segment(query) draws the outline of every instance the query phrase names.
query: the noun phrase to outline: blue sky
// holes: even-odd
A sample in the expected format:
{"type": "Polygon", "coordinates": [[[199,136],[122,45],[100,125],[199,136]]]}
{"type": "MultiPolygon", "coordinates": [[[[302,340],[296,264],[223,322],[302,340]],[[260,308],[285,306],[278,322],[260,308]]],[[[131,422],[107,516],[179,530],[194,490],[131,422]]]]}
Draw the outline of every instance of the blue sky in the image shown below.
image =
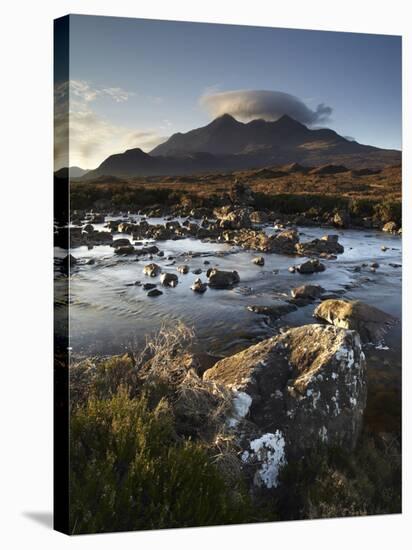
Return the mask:
{"type": "Polygon", "coordinates": [[[386,148],[401,148],[401,37],[390,36],[203,24],[87,16],[71,16],[70,33],[70,79],[77,84],[71,105],[80,123],[88,125],[73,133],[86,139],[87,131],[98,146],[90,146],[86,155],[77,154],[76,143],[72,143],[73,161],[91,168],[109,154],[130,145],[148,149],[176,131],[185,131],[207,124],[215,114],[208,103],[199,99],[226,91],[253,90],[279,91],[295,96],[314,112],[319,104],[324,104],[333,110],[328,118],[317,125],[330,127],[345,136],[351,136],[360,142],[386,148]],[[111,134],[116,137],[105,140],[111,134]]]}

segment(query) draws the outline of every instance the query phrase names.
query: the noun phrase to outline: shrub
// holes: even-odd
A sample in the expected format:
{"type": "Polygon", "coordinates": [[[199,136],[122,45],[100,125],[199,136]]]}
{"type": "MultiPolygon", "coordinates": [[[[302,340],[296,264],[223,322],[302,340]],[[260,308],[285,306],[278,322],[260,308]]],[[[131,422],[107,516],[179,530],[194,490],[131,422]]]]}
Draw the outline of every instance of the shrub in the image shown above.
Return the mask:
{"type": "Polygon", "coordinates": [[[236,523],[247,520],[248,507],[246,499],[240,492],[235,492],[229,487],[201,444],[179,440],[174,430],[172,412],[164,399],[151,411],[145,397],[131,399],[126,391],[122,390],[109,400],[91,398],[85,406],[77,407],[71,414],[71,438],[70,521],[72,534],[96,532],[183,527],[236,523]]]}
{"type": "Polygon", "coordinates": [[[356,450],[352,452],[341,448],[332,448],[320,447],[309,451],[303,459],[289,463],[282,471],[281,478],[283,489],[277,493],[272,514],[283,519],[307,519],[395,513],[401,513],[401,454],[398,440],[392,436],[388,444],[372,436],[364,434],[356,450]]]}

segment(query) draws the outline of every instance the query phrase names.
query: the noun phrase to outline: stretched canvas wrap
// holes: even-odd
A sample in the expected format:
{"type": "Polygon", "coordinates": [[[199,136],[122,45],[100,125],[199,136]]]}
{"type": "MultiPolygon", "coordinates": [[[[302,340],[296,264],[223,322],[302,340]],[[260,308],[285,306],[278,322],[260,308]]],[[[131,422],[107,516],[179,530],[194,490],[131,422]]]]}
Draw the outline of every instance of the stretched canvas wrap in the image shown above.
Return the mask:
{"type": "Polygon", "coordinates": [[[77,534],[401,513],[401,37],[394,36],[72,15],[55,20],[55,194],[55,528],[67,534],[77,534]]]}

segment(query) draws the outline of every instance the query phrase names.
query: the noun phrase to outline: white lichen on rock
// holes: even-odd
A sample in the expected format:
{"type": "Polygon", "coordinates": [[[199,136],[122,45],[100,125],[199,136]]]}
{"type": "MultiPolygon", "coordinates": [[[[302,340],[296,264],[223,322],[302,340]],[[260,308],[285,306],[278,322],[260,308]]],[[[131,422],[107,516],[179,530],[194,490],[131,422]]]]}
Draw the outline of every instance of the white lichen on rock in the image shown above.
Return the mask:
{"type": "Polygon", "coordinates": [[[285,455],[285,440],[281,431],[278,430],[274,433],[267,433],[256,439],[250,442],[250,451],[246,450],[241,457],[244,463],[256,462],[260,464],[260,468],[257,471],[254,480],[257,486],[263,485],[268,488],[276,488],[278,485],[278,478],[280,470],[287,463],[285,455]]]}
{"type": "Polygon", "coordinates": [[[245,418],[249,411],[250,407],[252,403],[252,399],[246,392],[236,391],[232,402],[233,408],[233,416],[228,419],[228,426],[233,428],[237,426],[241,419],[245,418]]]}

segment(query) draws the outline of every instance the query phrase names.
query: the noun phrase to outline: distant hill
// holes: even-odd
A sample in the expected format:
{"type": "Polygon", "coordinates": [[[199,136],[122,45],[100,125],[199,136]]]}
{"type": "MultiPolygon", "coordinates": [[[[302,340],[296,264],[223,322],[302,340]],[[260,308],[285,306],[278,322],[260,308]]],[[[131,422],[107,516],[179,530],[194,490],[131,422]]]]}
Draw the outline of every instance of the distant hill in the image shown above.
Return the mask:
{"type": "Polygon", "coordinates": [[[401,151],[385,150],[351,141],[328,129],[310,129],[287,115],[271,123],[261,119],[242,124],[230,115],[225,114],[204,127],[187,132],[174,134],[165,142],[157,146],[148,154],[139,149],[131,149],[123,153],[109,156],[96,170],[89,171],[84,178],[91,178],[102,175],[126,176],[175,175],[187,175],[204,172],[229,171],[243,169],[255,169],[290,163],[308,166],[316,166],[328,164],[344,165],[349,168],[369,168],[374,169],[401,163],[401,151]]]}
{"type": "Polygon", "coordinates": [[[81,168],[77,166],[73,166],[68,168],[66,167],[60,169],[55,172],[55,176],[59,177],[60,178],[67,178],[69,173],[71,178],[76,178],[84,176],[90,170],[86,170],[81,168]]]}

